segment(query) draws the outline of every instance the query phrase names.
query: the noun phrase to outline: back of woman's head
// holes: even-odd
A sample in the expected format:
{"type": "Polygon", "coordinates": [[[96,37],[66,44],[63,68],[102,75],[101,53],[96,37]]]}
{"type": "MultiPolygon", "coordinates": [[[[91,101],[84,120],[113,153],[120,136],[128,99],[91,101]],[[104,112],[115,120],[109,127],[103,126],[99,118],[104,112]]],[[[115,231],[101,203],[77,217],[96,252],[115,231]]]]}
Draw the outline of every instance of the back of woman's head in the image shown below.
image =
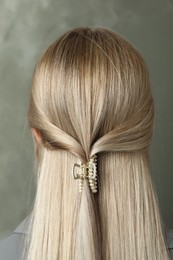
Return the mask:
{"type": "Polygon", "coordinates": [[[107,29],[97,28],[98,29],[82,28],[78,28],[66,33],[51,45],[40,60],[36,68],[31,95],[31,104],[29,112],[29,116],[30,126],[40,129],[43,137],[43,141],[51,143],[52,147],[62,148],[71,152],[78,156],[84,161],[88,160],[91,154],[108,151],[131,151],[145,148],[149,145],[151,137],[153,121],[153,101],[151,93],[147,69],[141,56],[131,45],[117,34],[107,29]],[[59,131],[64,131],[63,140],[59,131]],[[73,138],[67,138],[67,135],[73,138]]]}
{"type": "Polygon", "coordinates": [[[117,33],[109,29],[96,27],[96,28],[81,27],[70,30],[65,33],[49,46],[37,64],[34,72],[31,90],[29,112],[28,110],[29,126],[39,130],[41,134],[41,143],[37,145],[37,191],[34,205],[31,213],[28,246],[28,259],[51,259],[99,260],[116,259],[146,259],[159,260],[168,259],[166,244],[157,198],[150,175],[149,158],[149,148],[152,137],[154,121],[154,107],[147,66],[139,52],[126,40],[117,33]],[[73,179],[72,172],[73,164],[77,162],[87,163],[93,155],[97,155],[98,191],[93,195],[85,179],[83,191],[79,193],[77,180],[73,179]]]}

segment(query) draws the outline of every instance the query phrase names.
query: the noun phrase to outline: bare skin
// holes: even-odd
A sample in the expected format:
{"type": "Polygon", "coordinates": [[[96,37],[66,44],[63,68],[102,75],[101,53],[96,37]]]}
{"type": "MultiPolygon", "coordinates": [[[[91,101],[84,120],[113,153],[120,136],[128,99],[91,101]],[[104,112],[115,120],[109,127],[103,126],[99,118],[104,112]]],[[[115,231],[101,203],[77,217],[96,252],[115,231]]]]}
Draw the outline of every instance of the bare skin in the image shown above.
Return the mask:
{"type": "Polygon", "coordinates": [[[38,143],[41,143],[41,135],[39,130],[34,128],[31,128],[33,134],[35,138],[38,143]]]}

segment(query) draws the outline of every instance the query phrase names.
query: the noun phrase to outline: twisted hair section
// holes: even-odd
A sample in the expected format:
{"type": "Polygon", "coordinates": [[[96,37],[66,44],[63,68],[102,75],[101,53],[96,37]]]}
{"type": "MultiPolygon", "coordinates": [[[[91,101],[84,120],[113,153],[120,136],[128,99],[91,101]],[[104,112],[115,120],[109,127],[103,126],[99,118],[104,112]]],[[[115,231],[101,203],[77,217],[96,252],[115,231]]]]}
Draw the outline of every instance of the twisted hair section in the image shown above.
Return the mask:
{"type": "Polygon", "coordinates": [[[24,255],[30,260],[43,259],[60,260],[74,260],[141,259],[164,260],[169,259],[164,231],[164,224],[161,216],[157,197],[150,173],[150,162],[149,149],[152,138],[154,123],[154,103],[151,90],[148,69],[143,58],[137,49],[124,38],[117,33],[107,28],[97,27],[79,27],[68,31],[62,35],[49,46],[40,59],[35,68],[31,88],[28,115],[29,127],[40,130],[42,143],[37,145],[37,190],[34,203],[30,211],[30,221],[28,227],[28,235],[25,241],[24,255]],[[78,184],[72,176],[72,169],[75,162],[87,163],[94,154],[98,156],[98,192],[92,193],[85,179],[82,194],[78,190],[78,184]]]}

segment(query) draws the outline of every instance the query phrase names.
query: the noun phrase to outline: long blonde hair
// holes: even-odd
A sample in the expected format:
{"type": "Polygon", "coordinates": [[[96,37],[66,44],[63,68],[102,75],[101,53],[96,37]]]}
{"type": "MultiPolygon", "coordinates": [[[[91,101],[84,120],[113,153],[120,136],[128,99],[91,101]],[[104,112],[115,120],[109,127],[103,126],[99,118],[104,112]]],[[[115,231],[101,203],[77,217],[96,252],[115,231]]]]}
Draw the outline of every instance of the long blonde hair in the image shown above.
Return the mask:
{"type": "Polygon", "coordinates": [[[169,259],[164,229],[165,227],[161,216],[157,197],[150,173],[150,163],[149,148],[152,137],[154,122],[154,105],[147,66],[138,50],[124,38],[117,33],[107,28],[99,27],[79,27],[67,31],[48,47],[35,67],[30,94],[30,101],[28,114],[29,126],[40,131],[42,140],[41,144],[36,143],[36,151],[37,165],[36,170],[37,190],[35,200],[30,213],[30,219],[23,254],[30,260],[137,260],[164,260],[169,259]],[[78,188],[78,181],[72,177],[72,169],[75,162],[87,163],[93,154],[97,154],[98,162],[97,168],[98,174],[98,193],[92,193],[86,180],[82,193],[78,188]]]}

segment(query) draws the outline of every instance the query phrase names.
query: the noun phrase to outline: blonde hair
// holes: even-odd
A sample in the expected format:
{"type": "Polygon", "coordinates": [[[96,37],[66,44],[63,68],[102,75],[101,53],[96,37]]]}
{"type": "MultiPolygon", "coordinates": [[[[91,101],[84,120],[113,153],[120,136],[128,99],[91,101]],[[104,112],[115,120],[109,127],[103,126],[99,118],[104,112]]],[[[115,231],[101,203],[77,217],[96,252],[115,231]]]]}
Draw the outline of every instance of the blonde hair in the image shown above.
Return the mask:
{"type": "Polygon", "coordinates": [[[164,229],[164,224],[159,211],[159,204],[150,173],[150,163],[149,148],[152,137],[154,122],[154,104],[150,84],[148,69],[141,54],[124,38],[117,33],[107,28],[99,27],[79,27],[67,31],[51,44],[40,59],[35,68],[31,89],[28,116],[30,127],[40,130],[42,142],[35,144],[37,161],[36,171],[37,189],[35,200],[30,213],[30,220],[23,253],[30,260],[103,260],[112,259],[165,260],[169,258],[164,229]],[[97,167],[98,175],[98,193],[92,193],[86,180],[83,191],[79,193],[78,182],[72,176],[72,169],[75,162],[88,162],[90,157],[97,153],[98,163],[97,167]]]}

